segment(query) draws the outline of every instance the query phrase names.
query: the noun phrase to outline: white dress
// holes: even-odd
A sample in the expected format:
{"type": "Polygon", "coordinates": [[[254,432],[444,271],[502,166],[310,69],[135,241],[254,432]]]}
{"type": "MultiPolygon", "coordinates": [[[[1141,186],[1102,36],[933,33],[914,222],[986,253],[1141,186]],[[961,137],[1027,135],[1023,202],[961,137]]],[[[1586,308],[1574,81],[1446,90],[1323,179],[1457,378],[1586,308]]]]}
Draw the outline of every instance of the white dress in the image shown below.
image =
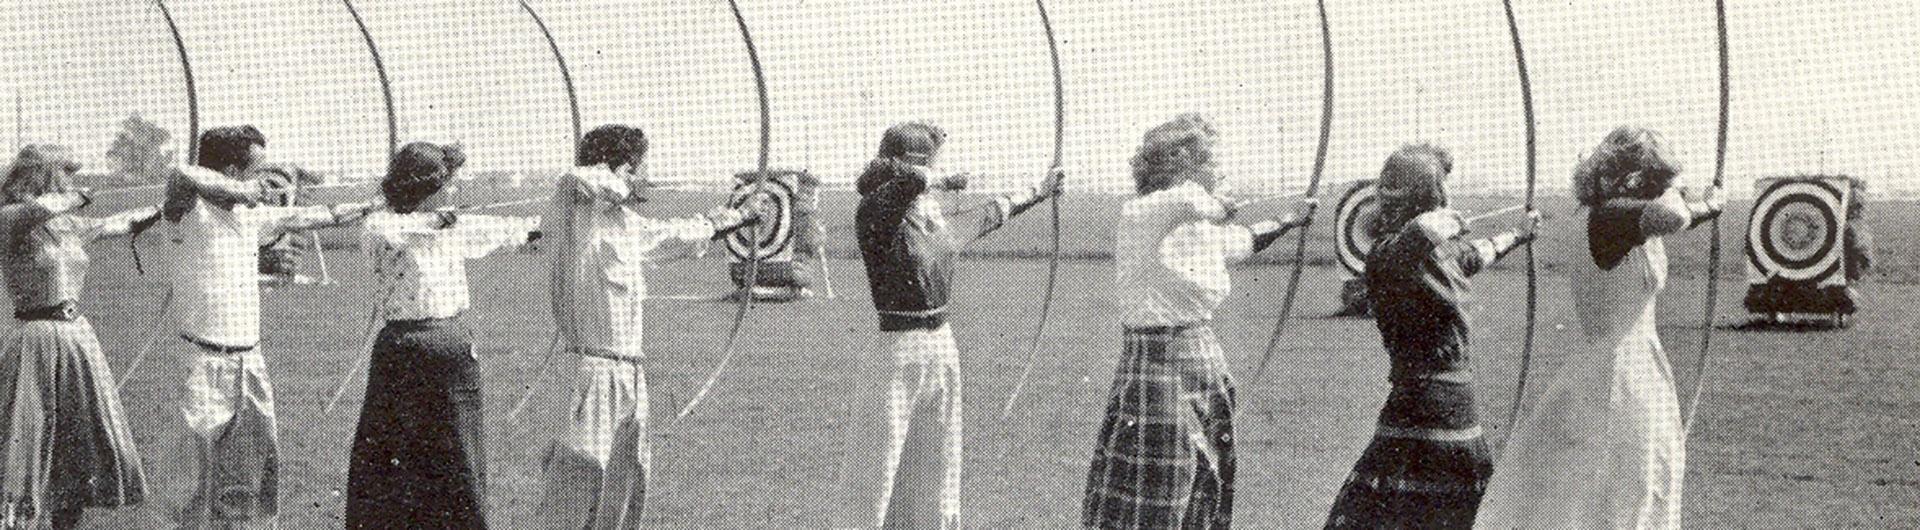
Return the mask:
{"type": "MultiPolygon", "coordinates": [[[[1679,528],[1684,466],[1684,438],[1672,371],[1656,331],[1656,300],[1666,283],[1668,260],[1660,237],[1684,229],[1688,213],[1676,193],[1644,203],[1643,243],[1629,251],[1612,269],[1603,270],[1586,252],[1571,260],[1573,301],[1583,339],[1571,343],[1564,362],[1516,426],[1497,463],[1474,527],[1490,529],[1668,529],[1679,528]]],[[[1576,249],[1588,250],[1587,218],[1595,212],[1584,208],[1574,225],[1576,249]]]]}

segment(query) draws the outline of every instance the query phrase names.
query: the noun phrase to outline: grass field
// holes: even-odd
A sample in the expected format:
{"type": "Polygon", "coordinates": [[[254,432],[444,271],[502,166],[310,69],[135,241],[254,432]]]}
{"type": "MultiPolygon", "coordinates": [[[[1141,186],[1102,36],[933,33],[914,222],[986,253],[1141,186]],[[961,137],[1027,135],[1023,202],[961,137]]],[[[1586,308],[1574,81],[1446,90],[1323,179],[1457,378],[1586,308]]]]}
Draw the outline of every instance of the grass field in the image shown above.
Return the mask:
{"type": "MultiPolygon", "coordinates": [[[[1880,222],[1882,273],[1864,287],[1864,312],[1851,329],[1800,333],[1715,330],[1709,387],[1689,452],[1685,518],[1694,527],[1920,527],[1920,369],[1915,366],[1918,239],[1880,222]]],[[[698,415],[668,427],[667,418],[713,367],[732,313],[730,304],[662,300],[648,303],[649,374],[656,420],[649,522],[662,528],[814,528],[822,525],[840,446],[842,398],[854,380],[884,366],[885,358],[870,347],[874,326],[858,260],[835,259],[832,268],[841,299],[761,306],[750,315],[739,356],[698,415]]],[[[1108,261],[1071,259],[1063,266],[1054,317],[1031,386],[1009,424],[998,422],[998,408],[1014,381],[1037,312],[1044,260],[1012,259],[1044,248],[1044,215],[1022,220],[960,265],[954,312],[967,381],[965,523],[972,528],[1068,528],[1076,524],[1082,483],[1119,345],[1108,261]]],[[[1237,519],[1244,528],[1318,528],[1341,481],[1365,444],[1385,391],[1386,362],[1370,320],[1321,318],[1335,309],[1341,275],[1320,240],[1313,247],[1297,313],[1276,370],[1264,384],[1242,379],[1237,519]]],[[[337,286],[288,288],[267,294],[265,346],[279,399],[283,461],[282,528],[338,528],[343,502],[347,448],[363,379],[330,416],[321,413],[330,392],[358,362],[367,312],[366,264],[353,249],[328,252],[337,286]]],[[[468,313],[487,378],[494,526],[521,529],[538,486],[538,458],[561,423],[562,395],[542,394],[515,424],[503,420],[526,381],[560,382],[572,359],[542,362],[550,332],[543,257],[508,254],[473,266],[476,307],[468,313]]],[[[1524,275],[1508,267],[1476,279],[1474,346],[1483,416],[1501,441],[1512,396],[1524,310],[1524,275]]],[[[95,271],[84,300],[115,370],[124,371],[156,313],[161,291],[153,279],[135,276],[121,241],[94,245],[95,271]]],[[[1237,374],[1247,376],[1274,323],[1288,268],[1257,262],[1237,271],[1234,292],[1215,323],[1237,374]]],[[[1704,252],[1701,235],[1670,239],[1678,278],[1662,299],[1661,323],[1683,394],[1693,389],[1703,287],[1696,274],[1704,252]]],[[[155,448],[163,415],[177,414],[173,387],[184,377],[182,360],[158,354],[129,379],[124,395],[141,446],[155,448]]],[[[1565,278],[1552,270],[1566,246],[1550,236],[1544,243],[1536,382],[1549,375],[1572,332],[1565,278]]],[[[1096,259],[1111,243],[1112,198],[1068,196],[1067,254],[1096,259]]],[[[713,257],[661,266],[649,278],[655,294],[716,294],[728,288],[723,267],[713,257]]],[[[1743,320],[1737,235],[1746,215],[1736,210],[1730,222],[1720,305],[1723,322],[1743,320]]],[[[847,257],[848,203],[838,197],[827,205],[831,254],[847,257]]],[[[158,514],[130,509],[91,520],[94,528],[158,528],[158,514]]],[[[662,211],[695,212],[713,199],[680,200],[661,194],[662,211]]],[[[1914,219],[1914,204],[1876,205],[1879,219],[1914,219]]],[[[474,191],[474,201],[512,192],[474,191]]],[[[150,241],[149,263],[166,258],[150,241]]]]}

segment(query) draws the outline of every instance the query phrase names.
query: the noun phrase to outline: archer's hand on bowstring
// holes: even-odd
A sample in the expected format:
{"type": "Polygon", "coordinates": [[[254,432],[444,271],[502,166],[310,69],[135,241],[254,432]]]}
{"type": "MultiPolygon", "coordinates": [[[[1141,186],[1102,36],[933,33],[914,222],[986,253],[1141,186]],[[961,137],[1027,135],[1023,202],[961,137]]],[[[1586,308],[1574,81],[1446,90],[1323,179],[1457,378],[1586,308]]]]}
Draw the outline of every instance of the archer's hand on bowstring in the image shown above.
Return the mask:
{"type": "Polygon", "coordinates": [[[754,194],[739,207],[717,206],[704,215],[714,227],[714,239],[720,239],[737,230],[758,224],[773,206],[773,200],[764,194],[754,194]]]}
{"type": "Polygon", "coordinates": [[[976,239],[982,237],[1002,227],[1009,220],[1027,211],[1050,198],[1055,198],[1064,193],[1065,169],[1056,167],[1050,170],[1033,185],[1024,190],[996,198],[993,204],[987,210],[976,239]]]}
{"type": "MultiPolygon", "coordinates": [[[[1473,242],[1474,248],[1481,253],[1485,262],[1490,263],[1503,258],[1515,249],[1528,244],[1536,240],[1543,225],[1543,217],[1538,210],[1529,209],[1526,213],[1527,222],[1521,227],[1507,230],[1485,239],[1473,242]]],[[[1459,218],[1456,211],[1455,217],[1459,218]]]]}
{"type": "Polygon", "coordinates": [[[1697,227],[1707,221],[1717,218],[1725,208],[1726,203],[1725,192],[1722,186],[1714,185],[1704,189],[1699,200],[1692,200],[1689,193],[1681,192],[1686,207],[1690,216],[1689,228],[1697,227]]]}
{"type": "MultiPolygon", "coordinates": [[[[1253,253],[1260,252],[1294,229],[1310,226],[1319,204],[1318,199],[1307,198],[1295,204],[1294,211],[1283,217],[1274,217],[1248,226],[1253,234],[1253,253]]],[[[1222,201],[1222,204],[1227,206],[1229,220],[1237,212],[1234,204],[1230,201],[1222,201]]]]}

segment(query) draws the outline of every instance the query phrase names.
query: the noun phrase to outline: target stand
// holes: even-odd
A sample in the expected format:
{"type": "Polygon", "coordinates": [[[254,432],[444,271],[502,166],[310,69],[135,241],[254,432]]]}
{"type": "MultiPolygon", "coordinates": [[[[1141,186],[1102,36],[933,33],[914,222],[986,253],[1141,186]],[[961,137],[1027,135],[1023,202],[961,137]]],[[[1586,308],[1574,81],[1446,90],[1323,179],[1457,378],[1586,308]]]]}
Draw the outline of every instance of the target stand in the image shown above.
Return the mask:
{"type": "MultiPolygon", "coordinates": [[[[729,275],[736,289],[746,288],[749,267],[756,258],[760,264],[749,292],[760,301],[788,301],[809,296],[819,260],[825,258],[818,255],[821,228],[818,223],[819,181],[805,170],[770,169],[764,188],[757,193],[768,198],[768,208],[757,225],[739,228],[724,238],[729,255],[729,275]]],[[[735,174],[736,184],[726,204],[736,208],[746,204],[756,193],[756,171],[735,174]]]]}
{"type": "Polygon", "coordinates": [[[1823,315],[1840,326],[1856,309],[1845,270],[1846,251],[1844,242],[1851,188],[1847,177],[1782,177],[1762,179],[1756,183],[1756,195],[1746,234],[1747,275],[1749,288],[1744,301],[1746,309],[1774,323],[1791,314],[1823,315]]]}
{"type": "Polygon", "coordinates": [[[1339,201],[1336,213],[1336,240],[1338,261],[1348,274],[1343,283],[1341,296],[1342,308],[1338,315],[1366,316],[1370,314],[1369,302],[1363,277],[1367,257],[1375,242],[1369,230],[1378,212],[1378,204],[1376,196],[1376,179],[1363,179],[1350,185],[1339,201]]]}

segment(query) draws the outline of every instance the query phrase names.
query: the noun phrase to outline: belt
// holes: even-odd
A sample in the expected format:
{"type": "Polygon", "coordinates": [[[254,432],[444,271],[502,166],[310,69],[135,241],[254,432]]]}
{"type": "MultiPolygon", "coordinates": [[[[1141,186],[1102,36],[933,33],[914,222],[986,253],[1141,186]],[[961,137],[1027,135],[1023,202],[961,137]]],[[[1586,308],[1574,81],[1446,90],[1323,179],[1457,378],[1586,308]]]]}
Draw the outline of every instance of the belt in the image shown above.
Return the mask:
{"type": "Polygon", "coordinates": [[[932,317],[940,315],[945,312],[945,305],[931,309],[914,311],[897,311],[881,310],[877,311],[880,315],[900,317],[919,318],[932,317]]]}
{"type": "Polygon", "coordinates": [[[1176,335],[1194,329],[1210,325],[1210,321],[1204,321],[1194,322],[1196,323],[1156,326],[1124,326],[1125,331],[1130,334],[1167,336],[1176,335]]]}
{"type": "Polygon", "coordinates": [[[946,323],[945,306],[920,311],[892,311],[882,310],[878,311],[879,330],[886,331],[930,330],[938,328],[946,323]]]}
{"type": "Polygon", "coordinates": [[[1413,383],[1428,381],[1433,381],[1457,384],[1470,384],[1474,382],[1473,372],[1469,369],[1462,368],[1443,372],[1428,373],[1415,375],[1395,376],[1390,375],[1389,381],[1413,383]]]}
{"type": "Polygon", "coordinates": [[[184,340],[206,351],[225,354],[241,353],[251,351],[257,347],[256,345],[238,346],[227,346],[214,343],[185,334],[179,336],[184,340]]]}
{"type": "Polygon", "coordinates": [[[616,353],[609,349],[594,347],[574,347],[569,349],[579,355],[589,357],[626,362],[639,362],[645,359],[643,357],[635,356],[624,356],[616,353]]]}
{"type": "Polygon", "coordinates": [[[1431,441],[1458,442],[1470,441],[1481,438],[1484,434],[1483,429],[1477,425],[1459,429],[1404,427],[1385,425],[1376,425],[1376,435],[1382,437],[1427,440],[1431,441]]]}
{"type": "Polygon", "coordinates": [[[75,302],[69,300],[60,302],[54,305],[44,307],[27,309],[17,309],[14,313],[14,319],[22,321],[74,321],[80,316],[75,302]]]}
{"type": "Polygon", "coordinates": [[[413,319],[391,319],[385,320],[388,324],[393,325],[414,326],[444,322],[455,321],[460,317],[457,313],[455,315],[446,317],[432,317],[413,319]]]}

